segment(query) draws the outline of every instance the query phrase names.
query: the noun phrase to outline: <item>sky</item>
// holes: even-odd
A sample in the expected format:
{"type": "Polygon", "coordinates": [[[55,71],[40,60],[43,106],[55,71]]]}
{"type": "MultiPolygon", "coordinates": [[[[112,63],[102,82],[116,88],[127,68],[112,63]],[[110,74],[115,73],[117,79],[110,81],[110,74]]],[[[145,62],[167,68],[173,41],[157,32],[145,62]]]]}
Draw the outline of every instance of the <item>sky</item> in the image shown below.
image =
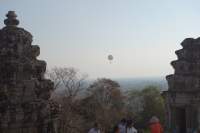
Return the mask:
{"type": "Polygon", "coordinates": [[[171,60],[177,60],[174,51],[181,48],[180,44],[184,39],[189,37],[196,38],[200,36],[200,0],[0,0],[0,28],[4,27],[3,21],[5,18],[5,14],[10,10],[16,11],[20,23],[19,27],[22,27],[31,32],[34,37],[33,45],[39,45],[41,50],[39,58],[46,61],[48,65],[48,69],[55,67],[73,67],[79,70],[81,73],[88,74],[90,78],[99,78],[103,77],[112,78],[156,77],[163,77],[169,74],[173,73],[173,69],[170,65],[171,60]],[[114,60],[110,64],[107,58],[110,53],[114,56],[114,60]]]}

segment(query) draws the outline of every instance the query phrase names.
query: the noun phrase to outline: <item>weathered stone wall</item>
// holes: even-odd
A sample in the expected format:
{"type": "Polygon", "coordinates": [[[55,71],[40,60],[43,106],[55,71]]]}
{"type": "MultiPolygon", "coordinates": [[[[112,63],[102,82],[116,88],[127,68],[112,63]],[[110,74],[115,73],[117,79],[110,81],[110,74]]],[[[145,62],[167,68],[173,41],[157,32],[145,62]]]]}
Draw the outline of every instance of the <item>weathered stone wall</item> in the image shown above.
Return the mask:
{"type": "Polygon", "coordinates": [[[37,59],[40,53],[40,48],[36,45],[31,45],[32,41],[32,35],[28,32],[22,28],[17,27],[20,22],[16,19],[17,15],[12,11],[7,13],[7,18],[4,22],[6,26],[0,30],[0,133],[54,133],[53,124],[53,119],[55,116],[55,108],[54,111],[54,115],[52,112],[52,101],[49,100],[53,86],[53,82],[44,78],[44,74],[46,70],[46,62],[37,59]]]}
{"type": "Polygon", "coordinates": [[[175,52],[178,58],[177,60],[171,62],[171,64],[174,69],[174,74],[168,75],[166,78],[168,82],[168,87],[169,87],[168,91],[164,92],[165,101],[166,105],[166,127],[172,131],[176,131],[178,133],[190,133],[195,130],[200,126],[200,111],[198,111],[200,106],[200,38],[195,39],[191,38],[186,38],[181,44],[183,48],[175,52]],[[182,116],[179,117],[180,112],[181,110],[185,112],[182,116]],[[181,121],[183,117],[185,118],[184,122],[181,122],[181,121]],[[185,123],[185,132],[183,132],[184,125],[185,123]]]}

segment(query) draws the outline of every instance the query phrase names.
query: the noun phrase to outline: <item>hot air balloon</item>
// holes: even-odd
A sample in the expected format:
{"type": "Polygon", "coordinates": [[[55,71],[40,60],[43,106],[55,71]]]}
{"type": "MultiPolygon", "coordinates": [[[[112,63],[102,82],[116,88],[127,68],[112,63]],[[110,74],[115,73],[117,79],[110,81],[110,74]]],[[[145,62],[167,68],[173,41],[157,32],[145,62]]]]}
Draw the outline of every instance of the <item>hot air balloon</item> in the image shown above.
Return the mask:
{"type": "Polygon", "coordinates": [[[108,59],[110,63],[111,63],[114,58],[113,55],[108,55],[108,59]]]}

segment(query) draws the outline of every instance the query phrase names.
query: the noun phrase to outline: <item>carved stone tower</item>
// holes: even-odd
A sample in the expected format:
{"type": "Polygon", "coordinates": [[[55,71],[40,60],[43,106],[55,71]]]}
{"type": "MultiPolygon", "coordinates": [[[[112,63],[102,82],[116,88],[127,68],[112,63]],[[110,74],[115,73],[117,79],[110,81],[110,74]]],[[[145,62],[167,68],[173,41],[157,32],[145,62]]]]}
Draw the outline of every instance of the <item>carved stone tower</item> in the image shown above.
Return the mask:
{"type": "Polygon", "coordinates": [[[50,98],[51,92],[53,88],[53,84],[51,81],[44,78],[44,74],[46,70],[46,65],[45,61],[37,60],[36,56],[39,56],[40,52],[39,46],[35,45],[31,45],[32,41],[32,35],[28,32],[22,28],[18,28],[19,21],[15,18],[18,18],[14,11],[9,11],[7,15],[7,19],[5,19],[4,23],[6,26],[0,30],[0,133],[54,133],[51,127],[52,123],[52,114],[50,98]]]}
{"type": "Polygon", "coordinates": [[[191,38],[186,38],[181,44],[183,48],[175,52],[179,60],[173,61],[171,63],[176,72],[172,75],[168,75],[166,78],[168,82],[169,90],[163,93],[165,99],[166,105],[166,124],[167,128],[171,130],[176,131],[176,133],[191,133],[195,130],[200,127],[200,38],[195,39],[191,38]]]}

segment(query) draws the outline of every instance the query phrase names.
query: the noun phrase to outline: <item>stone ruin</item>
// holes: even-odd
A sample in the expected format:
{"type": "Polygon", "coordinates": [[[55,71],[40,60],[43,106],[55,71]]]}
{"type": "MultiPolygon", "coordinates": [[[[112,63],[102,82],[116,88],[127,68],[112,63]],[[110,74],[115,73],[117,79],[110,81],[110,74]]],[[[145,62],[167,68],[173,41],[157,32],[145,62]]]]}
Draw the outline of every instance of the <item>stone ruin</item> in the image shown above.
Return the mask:
{"type": "Polygon", "coordinates": [[[167,129],[171,130],[171,132],[182,133],[192,133],[200,127],[200,38],[195,39],[191,38],[186,38],[181,44],[183,48],[175,52],[178,58],[176,61],[172,61],[171,64],[175,70],[175,73],[166,77],[168,84],[169,89],[163,93],[165,99],[166,107],[166,123],[167,129]]]}
{"type": "Polygon", "coordinates": [[[57,106],[50,98],[52,89],[53,91],[54,86],[53,82],[44,78],[44,76],[46,69],[46,61],[36,60],[40,53],[40,49],[38,45],[31,45],[32,41],[32,35],[27,31],[22,28],[18,28],[19,21],[17,20],[17,16],[14,11],[9,11],[7,15],[7,19],[4,20],[5,27],[0,30],[0,133],[57,133],[56,123],[57,117],[57,106]]]}

